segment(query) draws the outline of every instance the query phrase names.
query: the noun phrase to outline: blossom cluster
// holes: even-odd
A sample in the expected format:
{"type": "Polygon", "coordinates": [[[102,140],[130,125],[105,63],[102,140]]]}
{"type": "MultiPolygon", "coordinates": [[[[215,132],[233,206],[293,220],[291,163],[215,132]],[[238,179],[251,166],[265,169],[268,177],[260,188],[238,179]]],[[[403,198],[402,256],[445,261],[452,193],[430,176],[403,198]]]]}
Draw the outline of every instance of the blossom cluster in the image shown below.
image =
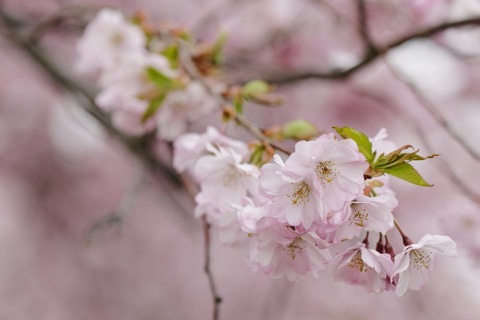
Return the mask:
{"type": "Polygon", "coordinates": [[[409,163],[430,158],[418,155],[418,150],[408,153],[409,145],[398,148],[388,138],[384,128],[372,139],[350,127],[335,128],[336,132],[319,135],[314,125],[298,119],[266,130],[251,129],[260,140],[248,146],[243,142],[232,139],[209,126],[204,134],[188,133],[188,124],[213,111],[221,104],[225,121],[241,120],[244,100],[266,105],[276,105],[281,100],[271,94],[272,87],[262,80],[252,80],[241,87],[229,86],[216,78],[222,38],[214,45],[198,44],[186,33],[176,30],[166,32],[152,29],[141,20],[126,20],[120,12],[112,9],[102,9],[90,23],[78,43],[79,61],[77,66],[80,71],[94,76],[100,89],[95,101],[99,107],[111,114],[113,126],[131,135],[142,135],[153,132],[163,141],[174,142],[173,165],[177,171],[191,176],[201,188],[196,197],[195,216],[203,216],[218,229],[220,241],[227,246],[235,247],[244,253],[253,269],[262,271],[275,278],[284,277],[292,281],[327,269],[336,280],[362,286],[369,291],[377,293],[394,290],[401,296],[409,289],[418,290],[427,282],[435,254],[456,255],[456,245],[449,237],[427,234],[414,244],[399,227],[393,214],[399,203],[390,187],[388,174],[421,186],[430,186],[409,163]],[[294,152],[283,157],[274,153],[274,143],[283,139],[297,140],[294,152]],[[396,228],[402,238],[405,247],[396,254],[389,240],[389,233],[396,228]]]}
{"type": "Polygon", "coordinates": [[[122,131],[132,135],[141,135],[156,129],[160,139],[171,141],[187,130],[187,124],[211,112],[217,107],[215,102],[200,83],[187,77],[176,62],[176,44],[170,44],[160,41],[153,42],[141,26],[125,19],[121,12],[113,9],[102,9],[88,25],[77,45],[79,56],[77,67],[79,71],[96,77],[97,85],[102,89],[96,97],[96,102],[99,107],[111,113],[113,124],[122,131]]]}
{"type": "MultiPolygon", "coordinates": [[[[396,227],[393,212],[399,203],[389,185],[389,178],[386,174],[370,177],[367,173],[371,166],[355,141],[349,138],[342,139],[332,133],[324,134],[313,140],[297,142],[293,153],[284,160],[277,153],[271,162],[258,167],[248,162],[251,158],[246,145],[223,135],[210,126],[204,134],[189,133],[178,138],[175,142],[174,166],[179,172],[188,171],[202,189],[196,197],[196,216],[206,215],[209,221],[218,227],[220,241],[225,245],[240,248],[253,268],[271,275],[275,278],[282,277],[292,280],[327,269],[336,280],[362,286],[371,292],[377,292],[395,290],[398,295],[403,295],[407,289],[418,290],[427,282],[433,263],[435,253],[452,256],[456,254],[456,245],[449,237],[427,234],[416,243],[412,243],[405,237],[403,250],[395,254],[388,240],[387,233],[396,227]],[[370,239],[379,239],[373,247],[370,243],[370,239]]],[[[370,140],[375,151],[384,153],[394,151],[395,145],[386,139],[386,133],[383,129],[377,136],[370,140]]]]}

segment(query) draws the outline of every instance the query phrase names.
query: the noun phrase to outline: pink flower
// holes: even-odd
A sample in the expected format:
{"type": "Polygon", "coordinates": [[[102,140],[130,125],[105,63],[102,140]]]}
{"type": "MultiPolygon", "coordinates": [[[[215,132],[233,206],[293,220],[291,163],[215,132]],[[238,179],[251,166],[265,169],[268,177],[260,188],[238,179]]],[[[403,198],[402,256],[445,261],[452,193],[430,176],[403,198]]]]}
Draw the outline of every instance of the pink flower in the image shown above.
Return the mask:
{"type": "Polygon", "coordinates": [[[111,9],[103,9],[97,15],[88,25],[83,35],[77,44],[77,48],[79,55],[79,60],[77,66],[80,72],[89,73],[96,73],[108,69],[115,68],[121,61],[144,54],[146,42],[145,36],[140,28],[125,20],[121,12],[111,9]]]}
{"type": "Polygon", "coordinates": [[[274,163],[265,164],[261,169],[261,174],[259,178],[260,193],[270,201],[264,206],[268,216],[278,219],[282,223],[288,223],[289,225],[296,226],[302,225],[306,228],[310,228],[315,219],[320,218],[324,211],[322,207],[322,201],[311,182],[314,178],[307,176],[315,174],[306,172],[306,175],[301,174],[290,171],[278,155],[274,155],[274,163]]]}
{"type": "Polygon", "coordinates": [[[188,123],[195,121],[211,112],[215,110],[217,104],[213,97],[208,93],[202,84],[193,81],[183,90],[176,91],[169,94],[163,103],[156,117],[158,131],[156,132],[160,138],[169,141],[173,141],[180,135],[186,131],[188,123]]]}
{"type": "Polygon", "coordinates": [[[309,233],[299,226],[299,228],[278,222],[278,220],[267,217],[259,220],[256,227],[257,231],[257,247],[252,250],[250,257],[251,262],[261,270],[275,278],[285,277],[289,280],[296,280],[310,273],[316,275],[317,271],[325,269],[325,262],[330,258],[330,254],[326,247],[324,242],[313,233],[309,233]]]}
{"type": "Polygon", "coordinates": [[[372,150],[377,152],[377,156],[378,156],[382,154],[387,154],[397,149],[398,148],[392,141],[386,140],[388,138],[388,134],[385,128],[381,128],[374,138],[370,139],[372,143],[372,150]]]}
{"type": "Polygon", "coordinates": [[[394,197],[384,195],[375,197],[368,197],[364,195],[359,195],[356,199],[345,206],[343,216],[348,217],[344,223],[335,231],[335,238],[339,241],[350,239],[360,235],[361,231],[371,231],[385,234],[394,227],[394,220],[391,211],[397,206],[398,202],[394,197]]]}
{"type": "Polygon", "coordinates": [[[174,153],[173,164],[175,169],[180,172],[193,169],[197,161],[200,157],[208,154],[206,147],[208,143],[217,148],[221,147],[225,149],[232,149],[244,159],[249,153],[247,145],[241,141],[232,139],[220,133],[216,128],[209,126],[204,134],[191,133],[186,133],[177,138],[174,142],[174,153]]]}
{"type": "Polygon", "coordinates": [[[450,237],[445,236],[425,234],[417,243],[406,246],[403,251],[395,256],[395,261],[393,269],[392,280],[395,280],[396,286],[396,292],[398,296],[402,296],[408,289],[415,290],[420,290],[428,281],[429,273],[433,268],[434,255],[437,253],[449,256],[455,256],[457,253],[455,242],[450,237]]]}
{"type": "Polygon", "coordinates": [[[217,215],[211,208],[221,211],[226,206],[241,203],[241,199],[248,195],[256,195],[258,187],[258,179],[259,171],[257,167],[249,164],[242,163],[242,156],[230,149],[225,149],[221,148],[217,149],[210,145],[207,145],[207,149],[211,154],[202,157],[198,160],[194,170],[195,179],[200,183],[201,191],[197,198],[201,200],[201,205],[206,208],[207,214],[215,216],[217,215]]]}
{"type": "Polygon", "coordinates": [[[383,291],[392,289],[389,279],[392,272],[393,263],[389,254],[382,254],[365,246],[366,245],[362,243],[348,249],[344,252],[338,255],[332,260],[330,264],[335,280],[344,282],[350,284],[363,286],[367,291],[372,292],[379,293],[383,291]]]}
{"type": "Polygon", "coordinates": [[[363,155],[358,151],[358,147],[354,141],[350,139],[346,139],[337,141],[333,135],[323,135],[313,141],[301,141],[296,144],[295,151],[286,162],[287,168],[292,171],[303,176],[307,176],[311,181],[307,182],[314,188],[316,193],[320,196],[325,211],[320,214],[323,219],[329,211],[339,211],[347,202],[353,200],[358,195],[362,193],[365,185],[363,175],[369,166],[363,155]]]}

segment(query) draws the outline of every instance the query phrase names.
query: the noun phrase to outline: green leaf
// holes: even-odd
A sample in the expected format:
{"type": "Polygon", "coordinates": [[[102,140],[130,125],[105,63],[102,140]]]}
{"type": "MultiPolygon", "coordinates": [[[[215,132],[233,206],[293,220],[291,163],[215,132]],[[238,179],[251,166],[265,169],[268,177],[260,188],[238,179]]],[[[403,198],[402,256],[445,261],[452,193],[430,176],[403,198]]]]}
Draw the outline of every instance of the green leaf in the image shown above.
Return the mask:
{"type": "Polygon", "coordinates": [[[374,158],[372,151],[372,144],[368,137],[365,134],[350,127],[343,127],[341,128],[337,127],[333,127],[342,138],[347,139],[349,138],[355,141],[358,146],[359,150],[365,157],[368,162],[371,163],[373,162],[374,158]]]}
{"type": "Polygon", "coordinates": [[[281,137],[285,139],[304,140],[309,140],[317,136],[319,133],[318,129],[314,125],[307,121],[303,120],[295,120],[288,123],[283,126],[280,132],[281,137]]]}
{"type": "Polygon", "coordinates": [[[148,107],[142,116],[142,120],[141,118],[142,123],[144,123],[155,114],[165,99],[167,95],[166,93],[162,93],[156,97],[151,100],[149,105],[148,107]]]}
{"type": "Polygon", "coordinates": [[[175,89],[179,88],[179,85],[174,81],[170,78],[164,75],[160,72],[154,68],[148,66],[147,71],[147,78],[152,82],[159,87],[159,88],[168,90],[175,89]]]}
{"type": "Polygon", "coordinates": [[[169,61],[171,67],[175,69],[178,67],[179,59],[179,55],[178,46],[175,44],[165,48],[162,52],[162,53],[169,61]]]}
{"type": "Polygon", "coordinates": [[[242,113],[243,115],[243,97],[240,95],[238,95],[233,98],[233,105],[236,112],[241,115],[242,113]]]}
{"type": "Polygon", "coordinates": [[[214,64],[218,66],[222,64],[224,60],[223,50],[226,42],[227,40],[227,33],[224,31],[220,31],[220,33],[214,45],[213,50],[213,60],[214,64]]]}
{"type": "Polygon", "coordinates": [[[247,98],[261,95],[269,93],[272,90],[270,85],[266,82],[262,80],[251,80],[243,86],[243,93],[247,98]]]}
{"type": "Polygon", "coordinates": [[[433,186],[425,181],[415,168],[409,164],[404,162],[405,163],[397,164],[396,166],[384,169],[384,172],[396,177],[404,180],[413,184],[421,186],[433,186]]]}

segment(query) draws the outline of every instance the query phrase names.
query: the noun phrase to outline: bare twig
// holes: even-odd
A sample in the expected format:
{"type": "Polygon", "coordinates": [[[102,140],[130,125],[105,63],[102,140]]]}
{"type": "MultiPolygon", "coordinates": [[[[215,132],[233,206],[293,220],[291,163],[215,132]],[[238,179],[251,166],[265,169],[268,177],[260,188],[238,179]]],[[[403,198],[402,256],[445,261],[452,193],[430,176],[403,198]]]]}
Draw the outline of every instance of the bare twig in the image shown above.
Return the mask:
{"type": "MultiPolygon", "coordinates": [[[[373,94],[369,92],[358,90],[354,90],[358,94],[373,99],[384,107],[384,109],[392,113],[396,119],[401,121],[402,124],[409,125],[420,139],[425,147],[427,153],[431,154],[434,153],[433,148],[427,138],[425,132],[424,133],[421,126],[418,122],[418,119],[409,115],[408,113],[402,112],[403,108],[388,107],[390,105],[384,97],[373,94]]],[[[444,173],[453,185],[455,187],[467,197],[474,202],[480,204],[480,195],[464,182],[456,173],[445,158],[439,157],[437,162],[434,162],[440,166],[441,173],[444,173]]]]}
{"type": "Polygon", "coordinates": [[[147,176],[145,171],[143,167],[139,166],[136,176],[135,180],[124,197],[123,198],[121,203],[117,210],[110,214],[103,217],[97,221],[91,226],[87,232],[85,239],[86,245],[90,245],[96,236],[101,232],[107,228],[111,227],[115,227],[120,228],[124,225],[126,219],[131,212],[136,201],[141,191],[145,185],[147,176]]]}
{"type": "MultiPolygon", "coordinates": [[[[211,96],[215,98],[220,106],[226,106],[230,104],[228,100],[216,91],[204,78],[199,72],[190,55],[188,46],[183,41],[179,40],[178,42],[181,48],[181,57],[186,70],[192,78],[199,82],[207,91],[211,96]]],[[[242,127],[253,136],[255,137],[264,143],[271,146],[279,151],[289,155],[291,152],[274,142],[268,137],[253,123],[248,120],[242,115],[236,112],[235,111],[232,115],[238,124],[242,127]]]]}
{"type": "Polygon", "coordinates": [[[202,216],[202,221],[204,233],[204,243],[205,257],[204,270],[207,275],[211,294],[213,299],[213,315],[212,320],[219,320],[219,307],[223,299],[218,294],[216,286],[215,281],[211,268],[211,260],[210,253],[211,249],[210,232],[210,225],[207,221],[206,216],[202,216]]]}
{"type": "Polygon", "coordinates": [[[73,94],[79,104],[103,126],[111,136],[115,137],[119,141],[131,152],[137,157],[150,169],[161,173],[170,181],[179,187],[179,180],[177,175],[174,171],[158,160],[155,156],[149,149],[150,136],[138,138],[127,136],[112,125],[109,118],[96,104],[92,96],[82,86],[60,70],[42,51],[38,46],[30,41],[31,37],[27,36],[22,36],[15,28],[14,20],[0,8],[0,21],[4,24],[6,31],[6,35],[10,41],[28,55],[50,78],[55,85],[73,94]]]}
{"type": "Polygon", "coordinates": [[[368,51],[376,51],[375,47],[370,36],[368,27],[367,10],[366,5],[364,0],[357,0],[358,23],[359,27],[358,27],[360,35],[363,41],[366,46],[366,54],[368,54],[368,51]]]}
{"type": "Polygon", "coordinates": [[[348,78],[358,71],[364,68],[374,61],[382,56],[389,51],[402,45],[412,40],[417,39],[430,37],[451,28],[460,28],[469,26],[480,25],[480,17],[478,17],[459,21],[443,23],[433,27],[402,37],[386,45],[377,48],[377,50],[368,50],[358,63],[346,69],[334,70],[326,72],[304,71],[297,72],[286,74],[280,74],[263,77],[268,82],[279,84],[283,84],[312,79],[344,80],[348,78]]]}
{"type": "MultiPolygon", "coordinates": [[[[206,216],[204,215],[201,220],[202,220],[202,224],[204,237],[204,272],[206,273],[208,281],[213,303],[213,320],[218,320],[219,318],[220,305],[222,301],[217,289],[215,279],[213,273],[211,269],[211,227],[207,220],[206,216]]],[[[197,187],[188,174],[182,173],[180,176],[182,183],[193,202],[198,191],[197,187]]]]}
{"type": "Polygon", "coordinates": [[[450,136],[454,140],[473,158],[478,161],[480,161],[480,156],[473,148],[469,146],[463,138],[449,123],[438,110],[427,98],[418,88],[418,87],[397,70],[390,64],[386,60],[385,62],[387,66],[394,76],[408,88],[414,95],[420,103],[424,108],[435,120],[450,136]]]}

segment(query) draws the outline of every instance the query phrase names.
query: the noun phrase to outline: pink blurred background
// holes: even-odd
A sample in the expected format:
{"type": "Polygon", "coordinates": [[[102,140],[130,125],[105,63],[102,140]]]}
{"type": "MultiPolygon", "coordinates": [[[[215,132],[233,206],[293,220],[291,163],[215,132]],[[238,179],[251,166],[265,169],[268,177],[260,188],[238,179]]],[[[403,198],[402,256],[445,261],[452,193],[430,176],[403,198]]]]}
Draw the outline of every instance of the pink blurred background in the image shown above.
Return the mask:
{"type": "MultiPolygon", "coordinates": [[[[155,176],[149,177],[121,231],[112,228],[105,230],[87,247],[84,242],[85,233],[94,222],[117,209],[135,178],[138,165],[135,159],[49,79],[31,59],[2,36],[0,40],[0,315],[1,320],[34,319],[48,320],[211,319],[211,299],[203,266],[203,245],[201,224],[193,217],[193,207],[184,193],[155,176]]],[[[460,256],[455,258],[438,257],[427,288],[398,298],[392,293],[370,294],[360,288],[334,282],[327,274],[294,283],[251,272],[238,252],[223,247],[213,237],[212,266],[222,298],[221,319],[392,319],[477,319],[480,312],[480,274],[478,266],[480,211],[453,177],[458,179],[476,194],[480,184],[480,164],[435,119],[415,93],[397,75],[407,78],[447,121],[450,129],[460,135],[463,142],[480,155],[480,85],[479,81],[480,27],[448,31],[429,39],[411,41],[372,63],[347,80],[305,80],[278,86],[278,93],[286,99],[286,105],[275,111],[251,105],[246,108],[246,115],[264,128],[296,118],[305,118],[326,131],[333,126],[352,126],[372,136],[382,127],[386,127],[392,140],[398,145],[411,144],[422,149],[422,154],[441,153],[441,157],[416,166],[435,187],[421,188],[396,180],[392,181],[400,203],[395,215],[414,241],[426,233],[439,234],[447,233],[458,242],[460,256]]],[[[253,78],[269,78],[301,70],[329,70],[353,65],[362,55],[362,42],[356,31],[355,0],[149,0],[133,1],[3,0],[4,10],[24,21],[36,23],[66,6],[114,6],[131,15],[135,10],[147,11],[153,21],[168,21],[191,28],[199,39],[212,40],[221,27],[229,33],[225,68],[232,82],[253,78]]],[[[480,16],[480,2],[472,0],[371,0],[367,3],[369,28],[376,44],[386,44],[400,37],[443,22],[480,16]]],[[[74,75],[75,43],[80,31],[57,28],[50,31],[41,42],[42,47],[66,73],[74,75]]],[[[203,130],[207,123],[221,124],[218,113],[196,124],[192,130],[203,130]]],[[[248,141],[249,137],[238,129],[237,136],[248,141]]]]}

